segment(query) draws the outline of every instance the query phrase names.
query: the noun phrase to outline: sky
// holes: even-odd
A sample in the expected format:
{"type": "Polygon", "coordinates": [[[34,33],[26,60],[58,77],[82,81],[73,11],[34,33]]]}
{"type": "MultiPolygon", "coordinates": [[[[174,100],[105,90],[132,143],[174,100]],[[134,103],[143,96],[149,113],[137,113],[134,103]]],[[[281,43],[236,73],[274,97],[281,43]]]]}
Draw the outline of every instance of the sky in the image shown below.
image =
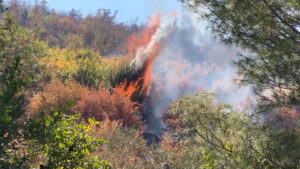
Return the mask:
{"type": "MultiPolygon", "coordinates": [[[[136,20],[143,23],[147,22],[149,16],[156,11],[160,11],[164,14],[175,11],[181,11],[181,3],[177,0],[47,0],[49,7],[57,10],[66,12],[72,9],[79,10],[84,16],[88,14],[93,14],[100,8],[105,9],[109,9],[113,11],[118,10],[117,21],[121,22],[128,23],[132,22],[136,20]]],[[[33,3],[34,3],[34,0],[29,0],[33,3]]]]}

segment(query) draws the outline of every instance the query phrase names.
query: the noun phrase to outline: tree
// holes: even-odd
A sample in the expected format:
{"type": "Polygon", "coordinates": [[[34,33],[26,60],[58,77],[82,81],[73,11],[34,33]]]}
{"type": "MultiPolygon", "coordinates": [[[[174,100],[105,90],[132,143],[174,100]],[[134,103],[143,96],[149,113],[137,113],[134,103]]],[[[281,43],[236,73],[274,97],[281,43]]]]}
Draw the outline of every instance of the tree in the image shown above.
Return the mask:
{"type": "Polygon", "coordinates": [[[34,6],[30,5],[30,3],[26,3],[19,0],[10,0],[8,6],[8,12],[17,20],[19,24],[27,28],[33,29],[36,37],[45,42],[51,47],[57,46],[64,49],[69,43],[69,37],[76,34],[80,40],[82,38],[84,47],[99,53],[103,56],[125,53],[125,49],[124,45],[129,36],[130,35],[138,32],[141,27],[136,24],[128,25],[116,22],[116,18],[117,12],[112,12],[109,10],[103,9],[99,9],[95,15],[89,15],[86,17],[82,17],[80,13],[72,8],[68,13],[62,12],[55,12],[55,10],[51,10],[47,5],[47,1],[44,0],[36,1],[34,6]]]}
{"type": "Polygon", "coordinates": [[[0,13],[2,13],[4,9],[3,0],[0,0],[0,13]]]}
{"type": "Polygon", "coordinates": [[[7,74],[1,76],[1,83],[0,92],[1,90],[0,99],[0,158],[0,168],[10,168],[11,166],[18,167],[16,166],[22,167],[22,160],[14,153],[18,148],[18,142],[22,139],[22,135],[19,131],[22,125],[17,120],[24,115],[24,94],[18,95],[22,88],[27,82],[20,76],[20,68],[19,70],[20,59],[21,58],[17,57],[12,65],[8,66],[7,74]]]}
{"type": "Polygon", "coordinates": [[[10,167],[23,168],[27,159],[16,153],[22,144],[23,138],[22,130],[23,124],[20,118],[23,117],[25,112],[24,107],[25,101],[23,89],[32,81],[33,73],[36,71],[34,62],[35,61],[35,48],[31,46],[33,41],[28,38],[28,34],[18,28],[17,24],[9,17],[5,17],[5,21],[0,30],[0,102],[0,164],[0,168],[12,168],[10,167]]]}
{"type": "Polygon", "coordinates": [[[180,0],[195,10],[199,14],[205,17],[209,22],[209,26],[213,32],[217,34],[224,42],[231,44],[235,44],[248,49],[255,54],[251,55],[243,55],[236,63],[239,69],[239,73],[242,77],[242,81],[246,84],[250,84],[254,86],[255,92],[261,99],[263,104],[272,107],[276,106],[280,107],[286,105],[292,107],[299,106],[300,100],[300,21],[300,1],[290,0],[235,0],[231,1],[223,0],[180,0]],[[266,93],[272,93],[267,96],[266,93]]]}
{"type": "MultiPolygon", "coordinates": [[[[171,104],[169,109],[164,115],[164,121],[167,122],[169,130],[181,141],[193,147],[191,152],[196,156],[200,156],[206,168],[264,168],[296,168],[300,166],[299,156],[300,157],[299,149],[300,143],[299,139],[300,135],[298,131],[291,135],[285,131],[278,133],[271,131],[273,128],[267,125],[260,125],[247,116],[244,112],[235,111],[228,105],[222,104],[216,105],[213,100],[215,94],[201,90],[196,96],[186,96],[171,104]]],[[[199,165],[197,168],[201,168],[199,165]]]]}

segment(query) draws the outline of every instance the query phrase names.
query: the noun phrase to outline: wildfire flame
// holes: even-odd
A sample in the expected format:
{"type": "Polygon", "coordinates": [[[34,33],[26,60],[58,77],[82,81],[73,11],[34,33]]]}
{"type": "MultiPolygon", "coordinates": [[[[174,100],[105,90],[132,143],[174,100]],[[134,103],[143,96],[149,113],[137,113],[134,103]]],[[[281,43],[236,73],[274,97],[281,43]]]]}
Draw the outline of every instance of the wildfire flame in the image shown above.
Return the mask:
{"type": "Polygon", "coordinates": [[[129,38],[128,47],[128,56],[131,58],[135,57],[132,62],[131,66],[135,66],[135,67],[140,73],[137,79],[129,81],[126,79],[122,82],[120,84],[117,88],[119,92],[124,94],[128,97],[131,98],[134,93],[143,94],[147,95],[150,93],[151,85],[152,70],[154,63],[155,59],[159,56],[160,50],[160,45],[159,41],[155,40],[154,37],[159,28],[161,20],[160,14],[156,14],[155,16],[150,17],[149,25],[146,27],[141,35],[133,35],[129,38]]]}

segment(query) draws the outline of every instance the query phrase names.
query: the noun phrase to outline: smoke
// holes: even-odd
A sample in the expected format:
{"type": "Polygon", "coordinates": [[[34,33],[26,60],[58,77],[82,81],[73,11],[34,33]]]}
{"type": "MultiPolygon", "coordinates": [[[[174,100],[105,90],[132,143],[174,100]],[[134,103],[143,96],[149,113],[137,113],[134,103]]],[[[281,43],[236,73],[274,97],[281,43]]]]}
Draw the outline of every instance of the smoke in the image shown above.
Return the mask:
{"type": "Polygon", "coordinates": [[[144,120],[146,121],[145,133],[150,133],[160,136],[164,133],[163,128],[165,127],[161,119],[163,113],[171,102],[176,100],[182,96],[196,93],[199,89],[212,90],[217,94],[217,102],[228,103],[236,106],[236,108],[245,108],[250,105],[251,101],[250,97],[251,93],[249,87],[239,88],[234,81],[236,77],[236,69],[231,62],[237,58],[238,48],[225,45],[211,36],[209,32],[204,29],[204,24],[191,15],[186,14],[170,13],[161,22],[159,13],[150,18],[150,22],[141,35],[132,37],[129,44],[129,55],[135,56],[130,64],[137,70],[141,72],[138,78],[133,80],[129,83],[122,83],[118,89],[130,97],[136,93],[140,93],[146,91],[147,96],[141,108],[144,120]]]}
{"type": "Polygon", "coordinates": [[[163,19],[157,31],[153,36],[148,46],[143,51],[141,55],[137,55],[133,62],[139,68],[147,57],[147,53],[151,51],[153,44],[160,44],[160,52],[154,63],[152,78],[152,88],[148,99],[142,109],[143,114],[147,124],[145,132],[159,135],[163,134],[164,125],[161,119],[163,113],[171,102],[177,100],[179,97],[190,94],[195,94],[199,89],[213,90],[217,95],[217,102],[228,103],[233,105],[237,108],[245,108],[251,104],[250,98],[251,92],[249,87],[239,88],[234,80],[237,77],[235,68],[232,62],[237,58],[238,48],[231,46],[227,46],[212,37],[208,32],[203,29],[203,25],[196,24],[195,18],[189,15],[170,14],[163,19]]]}
{"type": "MultiPolygon", "coordinates": [[[[138,47],[137,49],[135,58],[132,61],[132,65],[134,65],[136,69],[141,69],[144,65],[145,61],[151,57],[149,57],[153,51],[156,47],[158,44],[161,48],[160,44],[163,40],[169,36],[176,22],[177,18],[177,14],[175,13],[169,18],[164,20],[164,22],[160,23],[159,22],[159,27],[157,27],[157,29],[155,33],[151,38],[147,45],[138,47]]],[[[160,17],[160,14],[155,14],[157,15],[153,18],[157,18],[154,20],[158,20],[157,17],[160,17]]]]}

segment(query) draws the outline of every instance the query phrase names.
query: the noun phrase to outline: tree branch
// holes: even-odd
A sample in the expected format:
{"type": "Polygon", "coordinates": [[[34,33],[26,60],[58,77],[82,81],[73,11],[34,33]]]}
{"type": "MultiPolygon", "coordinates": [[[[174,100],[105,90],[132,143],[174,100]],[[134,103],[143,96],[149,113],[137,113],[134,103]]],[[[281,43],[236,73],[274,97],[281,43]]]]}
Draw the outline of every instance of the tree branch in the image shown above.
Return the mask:
{"type": "Polygon", "coordinates": [[[270,5],[266,0],[262,0],[262,1],[270,10],[282,23],[286,25],[295,33],[299,35],[300,35],[300,32],[295,28],[291,25],[278,14],[270,5]]]}

